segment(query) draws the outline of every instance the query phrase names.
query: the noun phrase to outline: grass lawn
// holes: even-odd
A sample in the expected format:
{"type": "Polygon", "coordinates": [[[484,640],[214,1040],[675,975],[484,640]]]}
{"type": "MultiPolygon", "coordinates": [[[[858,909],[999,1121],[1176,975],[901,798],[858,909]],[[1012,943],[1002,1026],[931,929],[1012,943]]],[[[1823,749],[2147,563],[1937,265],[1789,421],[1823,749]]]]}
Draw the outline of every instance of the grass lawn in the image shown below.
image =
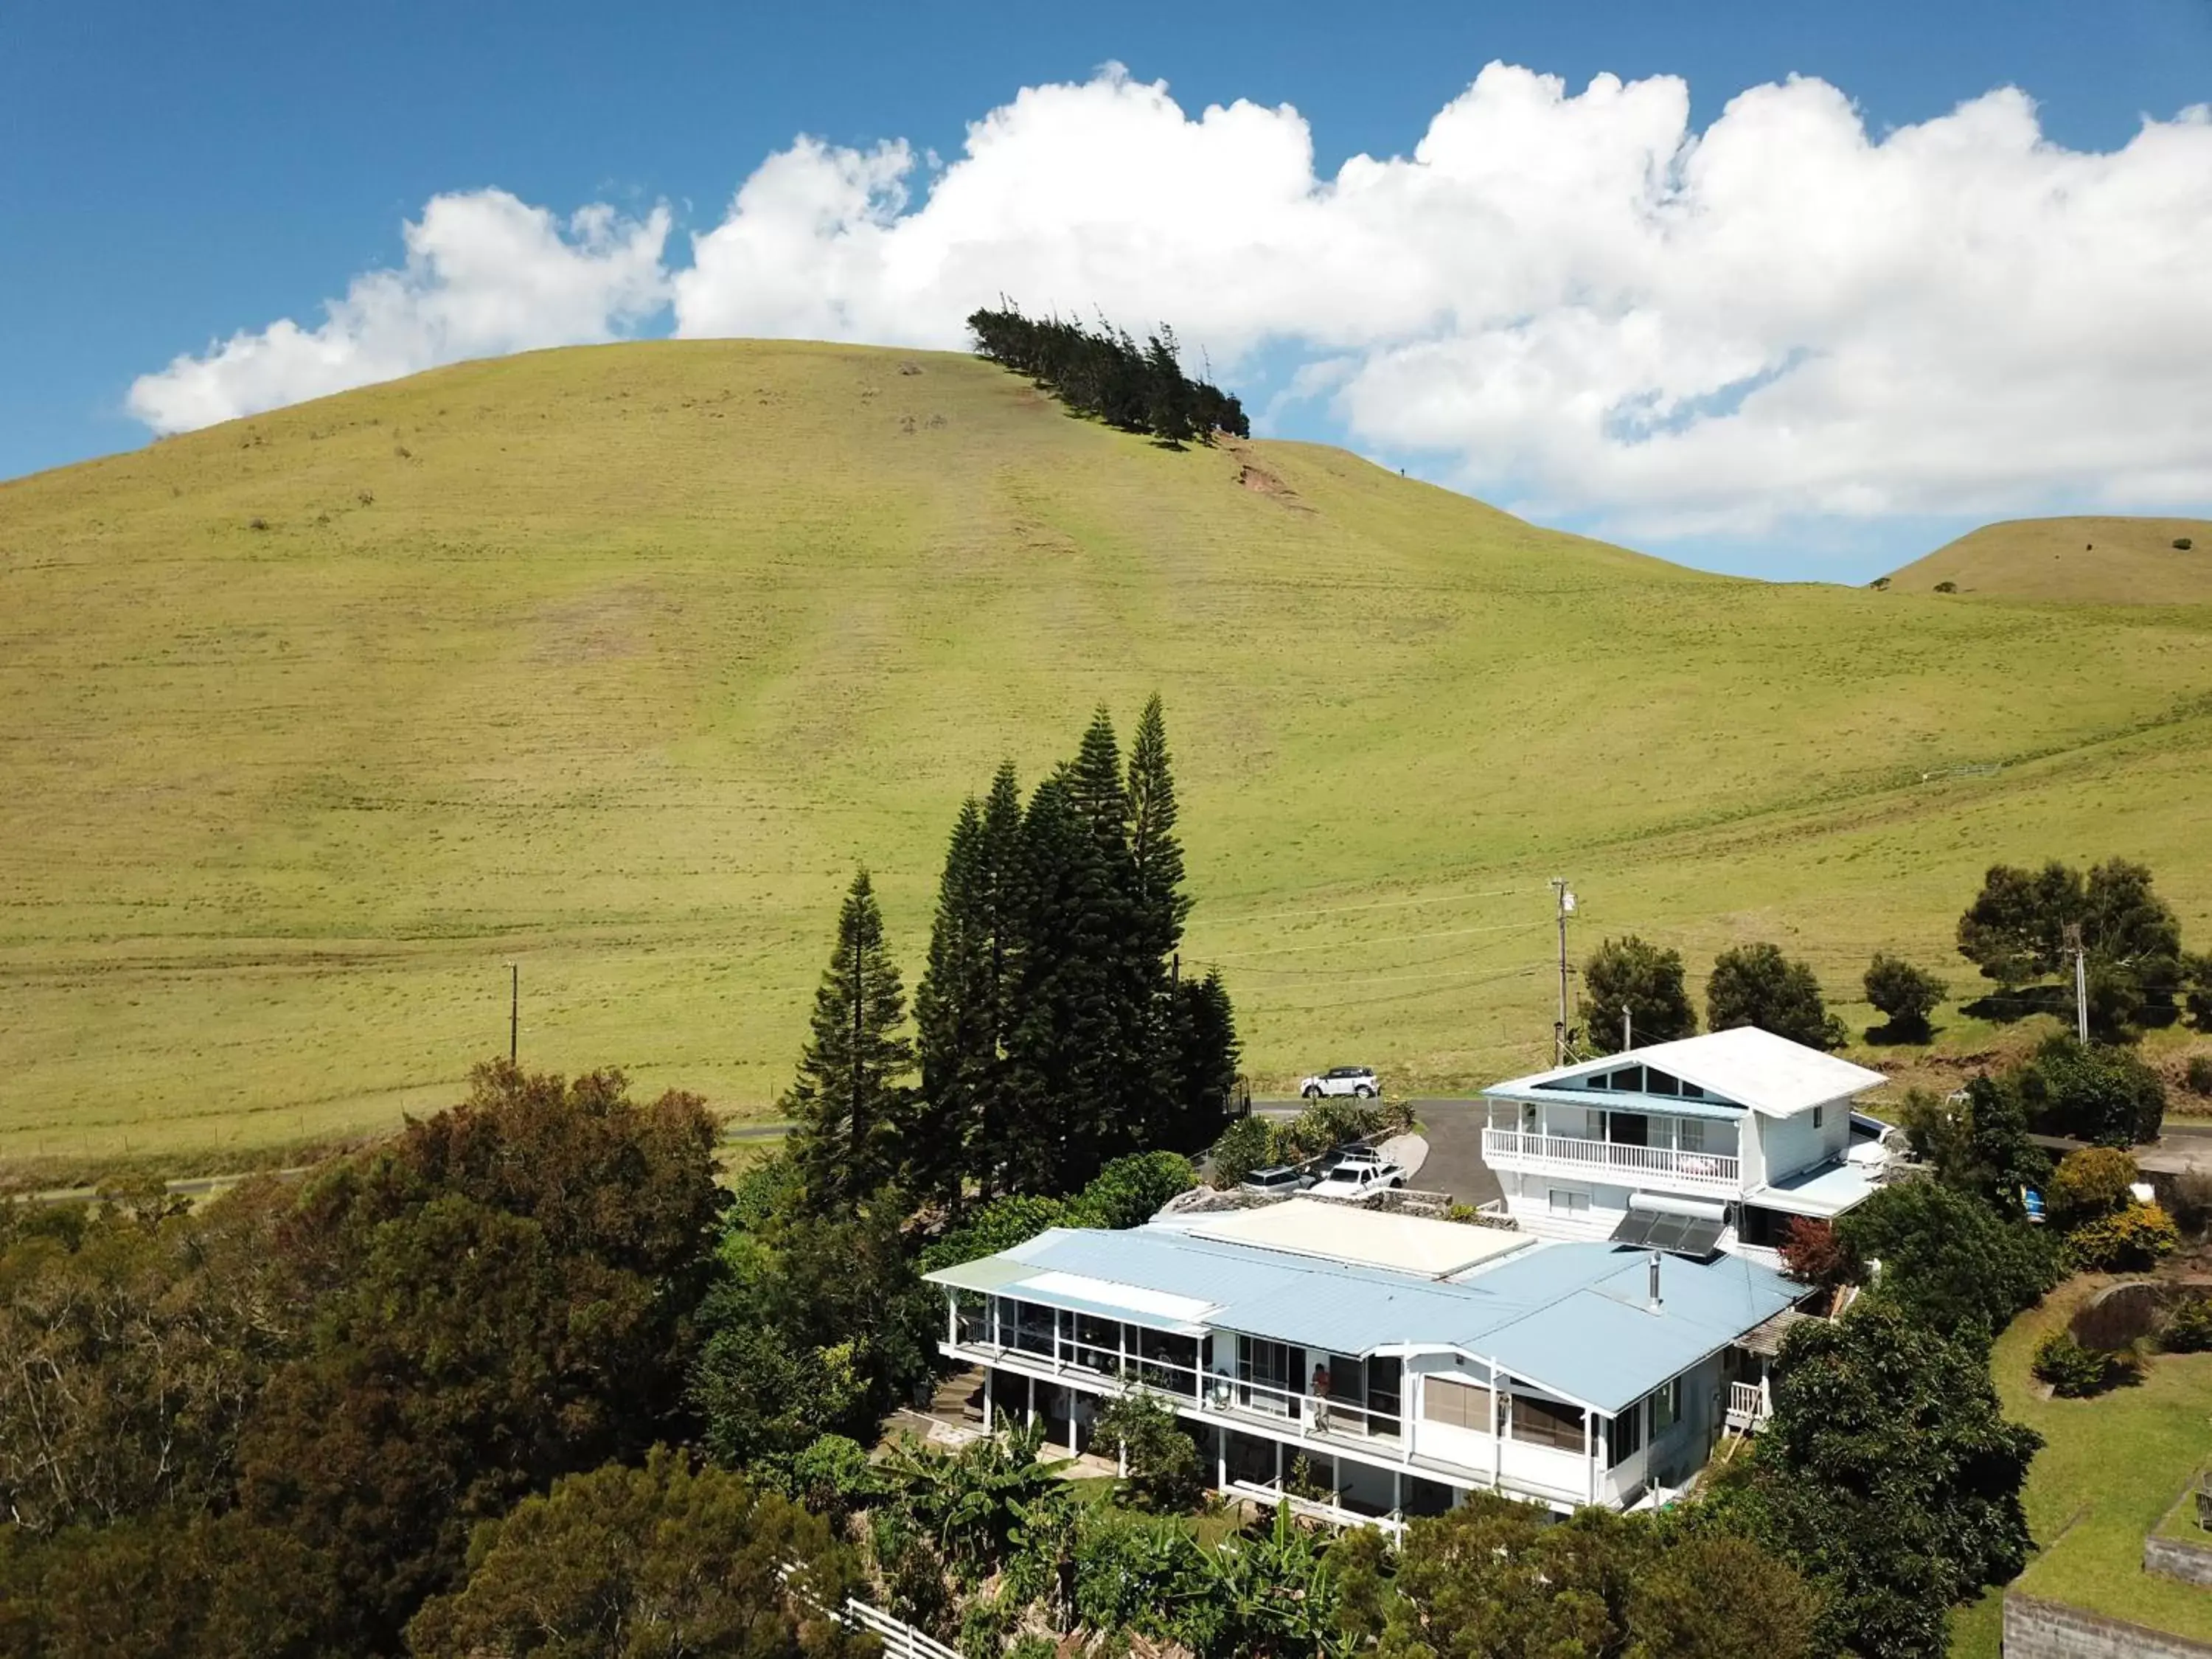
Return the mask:
{"type": "MultiPolygon", "coordinates": [[[[2212,1354],[2162,1355],[2150,1359],[2142,1384],[2086,1401],[2045,1399],[2027,1370],[2036,1342],[2062,1324],[2083,1297],[2108,1279],[2088,1277],[2072,1280],[2012,1325],[1996,1344],[1992,1369],[2008,1416],[2035,1427],[2047,1440],[2031,1468],[2024,1501],[2039,1552],[2015,1584],[2027,1593],[2201,1640],[2212,1641],[2212,1591],[2142,1571],[2142,1546],[2212,1447],[2212,1354]]],[[[1953,1659],[1994,1659],[1999,1652],[2002,1591],[1993,1591],[1954,1617],[1953,1659]]]]}
{"type": "MultiPolygon", "coordinates": [[[[1151,690],[1165,697],[1195,909],[1182,963],[1228,975],[1258,1089],[1331,1063],[1368,1062],[1404,1092],[1458,1092],[1547,1062],[1555,983],[1552,876],[1580,894],[1572,951],[1630,931],[1680,947],[1698,980],[1719,947],[1765,938],[1811,961],[1847,1021],[1869,1024],[1856,981],[1875,949],[1906,952],[1972,994],[1954,925],[1992,860],[2144,859],[2197,943],[2212,933],[2212,605],[2071,604],[1724,580],[1535,526],[1333,449],[1274,441],[1175,453],[1066,416],[1015,377],[964,356],[775,343],[663,341],[461,364],[0,486],[0,1181],[126,1157],[222,1170],[261,1148],[385,1129],[458,1098],[471,1063],[506,1048],[509,961],[520,963],[522,1060],[566,1073],[608,1064],[757,1119],[788,1080],[846,882],[870,865],[912,988],[953,814],[1006,757],[1033,784],[1103,702],[1127,731],[1151,690]]],[[[1935,1050],[1954,1069],[2018,1036],[1948,1012],[1935,1050]]]]}

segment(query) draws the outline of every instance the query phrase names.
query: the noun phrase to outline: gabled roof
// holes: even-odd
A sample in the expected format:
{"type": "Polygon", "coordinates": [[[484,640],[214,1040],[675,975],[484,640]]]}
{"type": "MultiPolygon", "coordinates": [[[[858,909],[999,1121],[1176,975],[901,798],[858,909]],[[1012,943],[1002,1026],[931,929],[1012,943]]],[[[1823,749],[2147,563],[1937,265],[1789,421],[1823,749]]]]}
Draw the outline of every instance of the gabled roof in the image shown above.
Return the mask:
{"type": "Polygon", "coordinates": [[[1753,1026],[1747,1025],[1637,1048],[1496,1085],[1484,1092],[1517,1096],[1522,1091],[1607,1073],[1628,1065],[1646,1064],[1767,1116],[1785,1116],[1878,1086],[1888,1080],[1881,1074],[1753,1026]]]}

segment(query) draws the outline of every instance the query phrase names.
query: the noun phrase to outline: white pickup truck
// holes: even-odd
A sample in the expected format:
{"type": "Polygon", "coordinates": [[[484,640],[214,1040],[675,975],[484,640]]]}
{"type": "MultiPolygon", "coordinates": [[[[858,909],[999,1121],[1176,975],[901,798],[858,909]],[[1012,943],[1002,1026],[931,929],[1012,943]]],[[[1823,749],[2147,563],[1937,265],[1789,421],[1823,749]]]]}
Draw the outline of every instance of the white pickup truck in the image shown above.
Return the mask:
{"type": "Polygon", "coordinates": [[[1306,1196],[1344,1200],[1360,1199],[1374,1192],[1404,1187],[1407,1178],[1403,1168],[1367,1147],[1346,1148],[1337,1161],[1307,1193],[1306,1196]]]}

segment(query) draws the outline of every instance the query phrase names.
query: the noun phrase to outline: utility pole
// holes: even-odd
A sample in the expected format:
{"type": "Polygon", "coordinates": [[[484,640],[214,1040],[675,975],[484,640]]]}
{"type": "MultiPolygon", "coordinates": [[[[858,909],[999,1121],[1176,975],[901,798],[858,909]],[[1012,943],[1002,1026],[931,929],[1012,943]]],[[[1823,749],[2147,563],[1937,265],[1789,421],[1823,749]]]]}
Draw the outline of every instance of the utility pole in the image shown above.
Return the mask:
{"type": "Polygon", "coordinates": [[[2077,1035],[2078,1040],[2086,1046],[2090,1042],[2086,977],[2086,953],[2081,925],[2077,922],[2067,924],[2065,931],[2066,945],[2074,955],[2077,1035]]]}
{"type": "Polygon", "coordinates": [[[1576,899],[1565,878],[1553,878],[1549,884],[1556,892],[1559,951],[1558,1014],[1555,1024],[1555,1066],[1565,1066],[1567,1059],[1567,1013],[1569,976],[1567,946],[1567,920],[1575,909],[1576,899]]]}
{"type": "Polygon", "coordinates": [[[1622,1011],[1622,1052],[1626,1053],[1633,1047],[1632,1037],[1632,1011],[1625,1005],[1622,1011]]]}
{"type": "Polygon", "coordinates": [[[510,1066],[517,1065],[519,1055],[519,962],[511,961],[508,964],[511,975],[510,1036],[510,1066]]]}

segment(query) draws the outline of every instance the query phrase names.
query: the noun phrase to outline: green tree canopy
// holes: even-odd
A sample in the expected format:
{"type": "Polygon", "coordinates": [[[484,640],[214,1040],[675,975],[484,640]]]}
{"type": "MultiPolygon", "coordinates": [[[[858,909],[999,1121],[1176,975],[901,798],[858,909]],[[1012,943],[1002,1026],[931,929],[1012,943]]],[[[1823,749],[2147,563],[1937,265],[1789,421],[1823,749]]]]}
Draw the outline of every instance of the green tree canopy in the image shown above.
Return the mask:
{"type": "Polygon", "coordinates": [[[1589,1507],[1556,1522],[1543,1509],[1478,1491],[1443,1516],[1414,1522],[1406,1534],[1391,1596],[1351,1599],[1381,1617],[1380,1650],[1393,1659],[1520,1659],[1538,1655],[1601,1659],[1800,1659],[1810,1654],[1820,1599],[1794,1569],[1741,1537],[1662,1530],[1647,1519],[1589,1507]]]}
{"type": "Polygon", "coordinates": [[[858,1653],[866,1645],[827,1614],[858,1586],[853,1562],[822,1520],[720,1468],[690,1469],[681,1454],[659,1447],[641,1468],[614,1465],[567,1478],[478,1528],[470,1547],[466,1583],[425,1605],[407,1630],[410,1651],[430,1659],[553,1653],[580,1659],[666,1659],[666,1656],[708,1653],[764,1659],[858,1653]]]}
{"type": "Polygon", "coordinates": [[[2124,1148],[2158,1139],[2166,1105],[2165,1085],[2158,1073],[2130,1049],[2099,1044],[2083,1045],[2069,1036],[2059,1035],[2047,1039],[2011,1079],[2027,1112],[2040,1130],[2124,1148]]]}
{"type": "Polygon", "coordinates": [[[1589,957],[1583,966],[1583,992],[1577,1012],[1584,1047],[1599,1054],[1619,1051],[1624,1010],[1631,1016],[1632,1040],[1640,1045],[1675,1040],[1695,1034],[1698,1018],[1686,987],[1683,960],[1678,951],[1661,948],[1632,934],[1618,940],[1607,939],[1589,957]]]}
{"type": "Polygon", "coordinates": [[[817,994],[808,1040],[784,1109],[797,1123],[789,1145],[810,1201],[817,1210],[851,1205],[891,1177],[900,1160],[901,1121],[909,1104],[906,1082],[915,1065],[913,1046],[901,1032],[905,1015],[903,985],[884,937],[883,921],[866,870],[857,872],[840,912],[835,947],[817,994]]]}
{"type": "Polygon", "coordinates": [[[1891,1030],[1900,1035],[1925,1036],[1929,1030],[1928,1016],[1942,1005],[1948,992],[1943,980],[1900,957],[1877,952],[1866,971],[1863,983],[1868,1003],[1887,1018],[1891,1030]]]}
{"type": "Polygon", "coordinates": [[[2003,1419],[1981,1343],[1958,1340],[1894,1308],[1865,1301],[1838,1322],[1809,1322],[1793,1328],[1773,1373],[1774,1413],[1759,1441],[1749,1484],[1722,1493],[1716,1508],[1814,1580],[1829,1598],[1814,1639],[1819,1650],[1866,1656],[1866,1659],[1941,1659],[1947,1650],[1946,1610],[1988,1585],[2013,1577],[2025,1564],[2031,1542],[2019,1495],[2040,1436],[2003,1419]]]}
{"type": "Polygon", "coordinates": [[[1754,1026],[1809,1047],[1826,1049],[1837,1046],[1840,1033],[1827,1014],[1818,980],[1808,963],[1787,959],[1778,946],[1765,942],[1727,949],[1717,957],[1706,988],[1708,1026],[1715,1031],[1741,1026],[1754,1026]]]}
{"type": "Polygon", "coordinates": [[[2060,1277],[2052,1246],[2039,1231],[2023,1222],[2008,1221],[1984,1201],[1940,1182],[1922,1180],[1887,1186],[1837,1219],[1837,1238],[1857,1260],[1881,1264],[1869,1297],[1935,1329],[1955,1333],[1978,1329],[1985,1340],[2041,1297],[2060,1277]]]}
{"type": "Polygon", "coordinates": [[[2146,1015],[2172,1018],[2183,973],[2180,928],[2173,912],[2152,890],[2152,872],[2143,865],[2114,858],[2083,872],[2054,860],[2036,872],[2002,864],[1990,867],[1980,891],[1957,925],[1958,950],[2008,994],[2049,981],[2045,994],[2014,998],[2021,1011],[2040,1005],[2071,1011],[2073,1001],[2069,932],[2077,927],[2087,957],[2091,1028],[2106,1036],[2120,1035],[2146,1015]]]}

